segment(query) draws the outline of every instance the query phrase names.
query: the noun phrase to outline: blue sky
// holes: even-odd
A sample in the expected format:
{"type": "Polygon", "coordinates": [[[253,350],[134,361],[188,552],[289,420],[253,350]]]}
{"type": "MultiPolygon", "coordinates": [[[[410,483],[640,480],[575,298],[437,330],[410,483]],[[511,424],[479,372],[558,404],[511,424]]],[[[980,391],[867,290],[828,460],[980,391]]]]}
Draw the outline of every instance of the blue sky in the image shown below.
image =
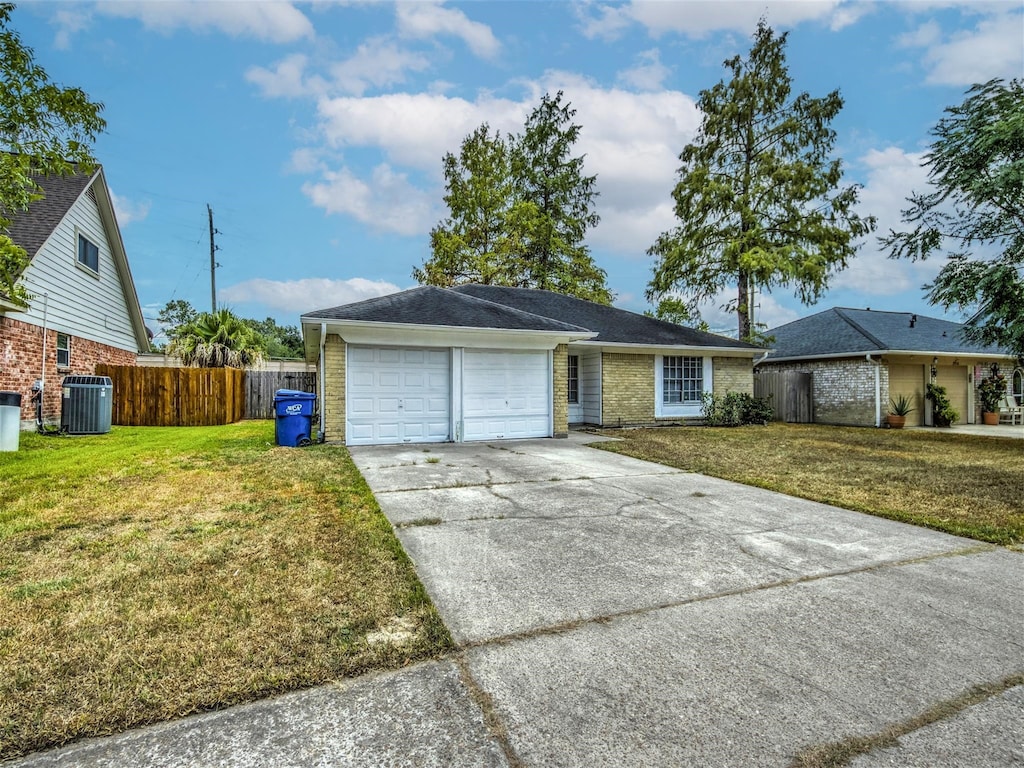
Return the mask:
{"type": "MultiPolygon", "coordinates": [[[[838,87],[847,102],[835,125],[848,181],[863,184],[861,212],[878,216],[880,232],[899,224],[899,210],[910,191],[927,186],[921,161],[931,127],[973,82],[1024,75],[1024,7],[1021,2],[638,2],[618,4],[600,2],[200,2],[109,0],[100,3],[34,2],[18,6],[12,22],[55,81],[80,87],[104,104],[108,130],[95,148],[110,183],[144,315],[150,319],[173,297],[207,310],[210,300],[207,204],[212,206],[218,231],[217,299],[243,315],[296,324],[301,313],[412,287],[411,270],[429,256],[429,230],[444,217],[441,157],[483,121],[506,133],[517,131],[542,94],[562,90],[575,109],[586,172],[597,175],[599,225],[587,240],[621,307],[641,312],[653,261],[644,253],[659,233],[674,226],[670,196],[681,150],[699,126],[698,92],[723,78],[722,60],[747,52],[759,15],[778,31],[789,30],[788,62],[795,88],[818,96],[838,87]]],[[[872,236],[817,306],[807,307],[781,288],[760,298],[759,320],[773,326],[835,305],[943,314],[928,305],[921,289],[941,264],[888,261],[872,236]]],[[[703,312],[714,328],[733,329],[736,322],[711,304],[703,312]]]]}

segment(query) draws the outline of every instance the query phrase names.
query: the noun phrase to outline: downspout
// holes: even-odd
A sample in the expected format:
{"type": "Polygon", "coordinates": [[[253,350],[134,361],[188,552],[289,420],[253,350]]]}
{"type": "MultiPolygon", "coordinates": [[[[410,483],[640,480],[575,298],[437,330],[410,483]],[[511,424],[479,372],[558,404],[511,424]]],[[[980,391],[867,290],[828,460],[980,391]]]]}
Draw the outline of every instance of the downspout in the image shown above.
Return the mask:
{"type": "Polygon", "coordinates": [[[771,350],[766,350],[761,357],[755,360],[752,367],[756,368],[760,364],[769,356],[771,350]]]}
{"type": "Polygon", "coordinates": [[[320,422],[318,434],[318,442],[323,443],[325,439],[325,415],[326,407],[325,398],[326,394],[325,387],[325,357],[326,335],[326,323],[322,322],[320,328],[319,353],[319,363],[318,367],[320,400],[320,422]]]}
{"type": "Polygon", "coordinates": [[[37,428],[42,431],[45,406],[45,389],[46,367],[47,341],[47,323],[48,301],[48,293],[43,293],[43,301],[42,355],[41,374],[38,391],[39,405],[37,412],[37,428]]]}
{"type": "Polygon", "coordinates": [[[866,361],[875,363],[875,427],[881,427],[881,403],[880,360],[873,360],[872,356],[869,352],[866,356],[866,361]]]}

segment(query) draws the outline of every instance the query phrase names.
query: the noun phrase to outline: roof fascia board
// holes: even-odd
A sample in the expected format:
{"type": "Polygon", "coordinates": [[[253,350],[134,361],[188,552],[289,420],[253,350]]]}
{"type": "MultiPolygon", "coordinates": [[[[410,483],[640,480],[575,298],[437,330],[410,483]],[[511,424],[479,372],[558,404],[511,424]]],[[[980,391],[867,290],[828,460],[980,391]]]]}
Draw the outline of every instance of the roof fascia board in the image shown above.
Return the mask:
{"type": "Polygon", "coordinates": [[[852,358],[863,358],[867,355],[882,357],[888,355],[917,356],[947,358],[970,357],[1016,359],[1013,354],[972,351],[945,351],[911,350],[882,349],[880,350],[871,350],[855,351],[839,353],[778,357],[769,356],[760,363],[764,364],[780,362],[803,361],[811,362],[817,360],[852,358]]]}
{"type": "Polygon", "coordinates": [[[516,348],[553,349],[557,345],[595,336],[594,332],[581,332],[480,328],[469,328],[457,326],[424,325],[321,319],[309,316],[302,316],[303,333],[319,333],[320,322],[327,323],[327,333],[339,334],[347,343],[401,346],[468,347],[483,348],[493,347],[516,348]]]}
{"type": "Polygon", "coordinates": [[[753,358],[763,354],[765,350],[752,348],[721,347],[694,345],[664,345],[617,342],[612,343],[589,340],[572,342],[573,346],[582,346],[599,348],[603,351],[628,353],[633,354],[661,354],[679,352],[717,353],[737,357],[748,357],[753,358]]]}

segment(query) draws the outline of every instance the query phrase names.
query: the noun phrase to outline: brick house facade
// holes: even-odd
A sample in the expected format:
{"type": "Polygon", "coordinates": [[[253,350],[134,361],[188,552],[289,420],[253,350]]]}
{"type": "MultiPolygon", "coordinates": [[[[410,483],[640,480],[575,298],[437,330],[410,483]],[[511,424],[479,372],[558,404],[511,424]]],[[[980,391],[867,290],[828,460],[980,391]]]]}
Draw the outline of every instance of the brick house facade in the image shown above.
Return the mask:
{"type": "MultiPolygon", "coordinates": [[[[22,393],[21,419],[25,428],[31,428],[37,418],[31,396],[34,384],[42,378],[43,328],[0,315],[0,390],[22,393]]],[[[59,421],[61,405],[61,381],[65,375],[95,375],[96,365],[101,363],[113,365],[135,365],[136,353],[102,344],[68,334],[60,334],[67,343],[68,364],[58,366],[58,331],[50,329],[46,333],[45,385],[42,415],[45,421],[59,421]]]]}

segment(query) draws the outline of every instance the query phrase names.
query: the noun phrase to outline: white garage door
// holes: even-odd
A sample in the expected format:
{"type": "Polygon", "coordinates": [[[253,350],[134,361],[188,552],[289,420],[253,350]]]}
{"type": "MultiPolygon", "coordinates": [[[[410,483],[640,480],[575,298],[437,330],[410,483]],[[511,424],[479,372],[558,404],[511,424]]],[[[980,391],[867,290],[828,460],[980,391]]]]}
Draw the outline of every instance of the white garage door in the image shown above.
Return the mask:
{"type": "Polygon", "coordinates": [[[524,352],[473,350],[466,349],[463,360],[463,408],[464,440],[506,439],[551,436],[551,406],[549,356],[547,352],[524,352]]]}
{"type": "Polygon", "coordinates": [[[449,350],[442,349],[372,347],[348,346],[346,427],[347,443],[353,445],[435,442],[447,441],[450,436],[450,375],[449,350]]]}

